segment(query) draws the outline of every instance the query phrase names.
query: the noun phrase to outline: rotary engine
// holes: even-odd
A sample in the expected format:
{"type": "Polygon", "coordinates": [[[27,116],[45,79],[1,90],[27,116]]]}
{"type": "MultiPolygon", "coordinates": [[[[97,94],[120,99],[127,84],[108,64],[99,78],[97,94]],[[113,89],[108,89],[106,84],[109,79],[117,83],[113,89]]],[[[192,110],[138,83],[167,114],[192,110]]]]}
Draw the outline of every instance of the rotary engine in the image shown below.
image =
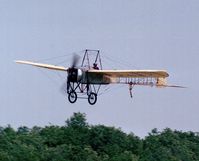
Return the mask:
{"type": "Polygon", "coordinates": [[[73,68],[69,68],[68,71],[68,81],[71,82],[79,82],[82,78],[82,73],[83,73],[81,69],[73,68]]]}

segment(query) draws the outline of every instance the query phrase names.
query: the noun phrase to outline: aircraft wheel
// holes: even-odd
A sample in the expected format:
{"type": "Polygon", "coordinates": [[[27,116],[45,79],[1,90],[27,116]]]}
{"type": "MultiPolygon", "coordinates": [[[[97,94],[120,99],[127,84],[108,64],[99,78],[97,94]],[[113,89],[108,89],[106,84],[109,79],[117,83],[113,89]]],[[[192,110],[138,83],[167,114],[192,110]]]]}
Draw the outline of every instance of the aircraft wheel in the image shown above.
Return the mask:
{"type": "Polygon", "coordinates": [[[69,91],[68,98],[69,102],[71,103],[75,103],[77,100],[77,93],[75,91],[71,91],[70,93],[69,91]]]}
{"type": "Polygon", "coordinates": [[[96,103],[97,99],[97,94],[92,92],[91,92],[88,97],[88,101],[90,105],[94,105],[96,103]]]}

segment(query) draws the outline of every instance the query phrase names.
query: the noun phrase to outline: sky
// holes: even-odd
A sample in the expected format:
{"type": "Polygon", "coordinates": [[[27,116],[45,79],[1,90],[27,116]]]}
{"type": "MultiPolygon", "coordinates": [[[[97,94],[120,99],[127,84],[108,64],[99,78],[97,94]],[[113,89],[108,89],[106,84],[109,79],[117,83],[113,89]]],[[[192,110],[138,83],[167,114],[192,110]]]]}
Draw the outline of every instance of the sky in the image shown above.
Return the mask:
{"type": "Polygon", "coordinates": [[[198,66],[199,54],[199,0],[167,0],[163,1],[155,0],[83,0],[28,0],[0,0],[0,64],[1,68],[0,87],[0,126],[6,126],[9,124],[15,128],[22,126],[34,127],[32,126],[64,125],[66,120],[75,112],[80,112],[85,113],[89,123],[94,125],[103,124],[107,126],[114,126],[128,133],[133,132],[136,136],[144,137],[154,128],[161,130],[167,127],[183,131],[199,132],[199,89],[198,85],[199,79],[199,70],[198,66]],[[128,86],[108,86],[109,90],[98,97],[98,102],[93,106],[89,105],[87,100],[79,100],[74,104],[69,103],[66,96],[60,90],[66,78],[66,73],[59,73],[40,69],[28,66],[15,64],[13,60],[30,60],[53,64],[62,63],[65,67],[70,66],[72,53],[77,52],[81,57],[84,49],[99,49],[101,52],[102,62],[105,69],[165,69],[169,72],[168,84],[182,85],[188,87],[187,89],[166,88],[162,89],[147,87],[134,87],[132,100],[129,95],[128,86]],[[61,55],[65,55],[65,57],[58,57],[61,55]]]}

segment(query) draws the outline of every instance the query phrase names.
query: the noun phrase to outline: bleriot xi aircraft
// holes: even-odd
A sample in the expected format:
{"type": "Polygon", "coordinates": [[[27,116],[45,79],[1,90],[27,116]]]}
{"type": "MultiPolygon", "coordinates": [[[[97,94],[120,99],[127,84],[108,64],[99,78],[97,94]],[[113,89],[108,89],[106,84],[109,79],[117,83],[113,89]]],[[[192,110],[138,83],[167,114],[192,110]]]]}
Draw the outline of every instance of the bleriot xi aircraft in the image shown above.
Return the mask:
{"type": "Polygon", "coordinates": [[[19,60],[15,61],[17,63],[30,65],[42,68],[46,68],[51,70],[55,70],[62,71],[67,73],[67,89],[68,99],[70,103],[75,103],[78,98],[87,98],[90,105],[94,105],[96,103],[99,90],[102,85],[115,84],[125,84],[129,85],[130,96],[132,97],[132,89],[135,85],[144,86],[168,87],[182,87],[180,86],[169,86],[166,82],[166,78],[170,75],[164,70],[103,70],[101,61],[100,52],[99,50],[89,50],[85,50],[81,66],[77,67],[78,59],[79,59],[77,55],[74,56],[73,61],[71,67],[65,68],[67,67],[40,63],[28,61],[23,61],[19,60]],[[92,51],[92,54],[95,54],[94,58],[91,63],[90,56],[90,52],[92,51]],[[84,94],[83,97],[79,97],[80,94],[84,94]]]}

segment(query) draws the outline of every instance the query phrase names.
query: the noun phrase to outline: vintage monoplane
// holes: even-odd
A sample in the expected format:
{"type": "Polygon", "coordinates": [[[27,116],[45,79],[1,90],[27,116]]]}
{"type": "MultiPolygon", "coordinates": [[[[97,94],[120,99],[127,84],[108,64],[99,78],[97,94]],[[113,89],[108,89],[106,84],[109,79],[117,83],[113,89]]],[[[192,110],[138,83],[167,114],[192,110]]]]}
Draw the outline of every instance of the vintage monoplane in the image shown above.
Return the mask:
{"type": "Polygon", "coordinates": [[[127,84],[129,87],[130,95],[132,98],[132,89],[135,85],[144,86],[168,87],[182,87],[180,86],[171,86],[167,85],[166,79],[169,75],[166,70],[102,70],[102,64],[99,50],[90,50],[86,49],[82,61],[81,66],[77,67],[78,59],[79,59],[77,55],[74,55],[73,61],[71,67],[65,68],[67,67],[54,65],[40,63],[29,61],[23,61],[19,60],[15,61],[16,63],[32,65],[33,66],[66,72],[67,72],[67,89],[68,99],[70,103],[75,103],[78,98],[87,98],[90,105],[94,105],[96,103],[99,90],[102,85],[106,85],[114,83],[115,84],[127,84]],[[91,63],[90,57],[90,52],[95,53],[95,57],[91,63]],[[79,97],[79,94],[84,94],[83,97],[79,97]]]}

